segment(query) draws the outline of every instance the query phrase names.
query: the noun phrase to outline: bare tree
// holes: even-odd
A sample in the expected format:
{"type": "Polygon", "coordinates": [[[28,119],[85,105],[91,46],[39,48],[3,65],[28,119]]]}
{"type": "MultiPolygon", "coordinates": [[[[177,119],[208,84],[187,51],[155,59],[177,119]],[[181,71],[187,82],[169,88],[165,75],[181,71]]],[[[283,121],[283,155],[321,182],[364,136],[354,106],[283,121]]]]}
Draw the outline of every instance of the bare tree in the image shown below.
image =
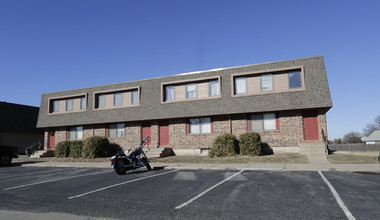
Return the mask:
{"type": "Polygon", "coordinates": [[[369,136],[372,132],[376,130],[380,130],[380,115],[376,116],[374,120],[374,124],[367,124],[365,128],[363,128],[363,135],[365,136],[369,136]]]}
{"type": "Polygon", "coordinates": [[[376,128],[380,130],[380,115],[379,115],[375,117],[374,122],[376,128]]]}
{"type": "Polygon", "coordinates": [[[343,138],[343,143],[362,143],[361,138],[361,134],[358,132],[350,132],[346,134],[345,134],[343,138]]]}
{"type": "Polygon", "coordinates": [[[377,130],[376,126],[373,124],[367,124],[365,128],[363,128],[363,135],[365,136],[369,136],[373,131],[377,130]]]}

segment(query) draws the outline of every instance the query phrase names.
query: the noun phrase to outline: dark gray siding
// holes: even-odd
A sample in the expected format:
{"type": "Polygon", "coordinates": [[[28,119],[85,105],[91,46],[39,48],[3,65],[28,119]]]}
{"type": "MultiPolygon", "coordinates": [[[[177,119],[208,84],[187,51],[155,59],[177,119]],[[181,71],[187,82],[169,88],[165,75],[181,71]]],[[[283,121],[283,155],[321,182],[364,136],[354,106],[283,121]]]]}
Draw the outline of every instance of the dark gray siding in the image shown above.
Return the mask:
{"type": "Polygon", "coordinates": [[[207,71],[195,74],[181,75],[177,75],[101,86],[44,94],[42,96],[41,104],[37,127],[51,127],[105,123],[162,119],[216,115],[262,112],[300,109],[323,108],[328,109],[332,107],[332,103],[329,90],[323,58],[322,56],[283,61],[228,68],[216,71],[207,71]],[[294,66],[304,66],[306,91],[239,97],[231,97],[231,74],[253,71],[261,71],[280,68],[292,67],[294,66]],[[161,83],[198,78],[210,77],[213,76],[221,76],[222,93],[222,99],[217,99],[161,104],[161,83]],[[135,86],[141,86],[141,104],[137,107],[133,107],[117,109],[93,111],[93,92],[100,91],[118,89],[135,86]],[[86,112],[72,113],[53,115],[48,115],[48,100],[52,97],[74,95],[88,93],[88,106],[86,112]]]}

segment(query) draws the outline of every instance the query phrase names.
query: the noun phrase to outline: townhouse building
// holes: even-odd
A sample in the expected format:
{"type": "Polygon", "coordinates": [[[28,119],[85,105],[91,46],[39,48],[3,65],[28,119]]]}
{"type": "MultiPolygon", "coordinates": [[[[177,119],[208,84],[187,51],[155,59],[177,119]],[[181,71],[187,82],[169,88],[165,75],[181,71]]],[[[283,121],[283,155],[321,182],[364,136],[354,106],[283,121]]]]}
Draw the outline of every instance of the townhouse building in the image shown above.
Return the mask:
{"type": "Polygon", "coordinates": [[[66,140],[82,140],[92,136],[104,136],[109,138],[110,142],[116,143],[125,149],[136,146],[146,136],[152,137],[149,145],[173,148],[174,152],[191,149],[209,149],[216,137],[225,133],[231,133],[238,136],[243,133],[251,131],[258,132],[266,143],[275,148],[295,148],[305,143],[323,143],[327,131],[326,113],[332,105],[323,56],[304,58],[234,67],[181,74],[156,78],[56,92],[42,95],[37,127],[45,130],[45,149],[49,148],[53,149],[58,142],[66,140]]]}

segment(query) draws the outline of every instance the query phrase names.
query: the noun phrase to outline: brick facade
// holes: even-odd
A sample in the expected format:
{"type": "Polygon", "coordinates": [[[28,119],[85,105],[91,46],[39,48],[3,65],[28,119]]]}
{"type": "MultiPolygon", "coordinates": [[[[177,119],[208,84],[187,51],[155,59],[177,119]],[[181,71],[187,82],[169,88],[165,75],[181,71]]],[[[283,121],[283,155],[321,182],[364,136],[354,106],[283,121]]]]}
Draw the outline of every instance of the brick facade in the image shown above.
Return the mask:
{"type": "MultiPolygon", "coordinates": [[[[213,132],[208,134],[187,134],[187,128],[188,118],[174,119],[169,120],[169,147],[176,149],[201,149],[210,148],[215,138],[222,134],[231,132],[238,137],[242,134],[249,131],[248,121],[250,114],[240,114],[236,115],[225,115],[211,116],[213,129],[213,132]]],[[[297,146],[301,143],[310,142],[314,142],[318,143],[323,142],[322,132],[319,132],[319,140],[309,141],[304,141],[304,132],[302,112],[300,109],[295,111],[284,111],[278,112],[279,124],[279,130],[265,131],[258,132],[262,138],[262,142],[268,143],[270,147],[293,147],[297,146]]],[[[125,127],[126,133],[125,137],[119,138],[109,138],[109,142],[118,144],[125,150],[136,146],[140,143],[142,134],[141,122],[126,122],[125,127]]],[[[106,130],[108,125],[104,124],[102,125],[85,125],[83,131],[83,139],[93,136],[106,136],[106,130]]],[[[159,146],[159,121],[151,121],[151,140],[152,146],[159,146]]],[[[318,113],[318,130],[327,133],[326,120],[325,112],[321,109],[318,113]]],[[[66,140],[68,127],[61,127],[56,129],[56,143],[66,140]]],[[[47,139],[48,131],[45,131],[45,139],[47,139]]]]}

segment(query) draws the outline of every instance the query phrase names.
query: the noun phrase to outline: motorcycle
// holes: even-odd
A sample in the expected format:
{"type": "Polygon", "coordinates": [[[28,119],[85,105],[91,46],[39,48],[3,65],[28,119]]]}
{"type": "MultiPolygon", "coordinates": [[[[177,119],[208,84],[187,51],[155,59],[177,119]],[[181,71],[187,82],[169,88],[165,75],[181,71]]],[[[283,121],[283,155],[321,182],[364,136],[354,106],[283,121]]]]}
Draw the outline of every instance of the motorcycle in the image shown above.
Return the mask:
{"type": "Polygon", "coordinates": [[[151,137],[145,137],[147,138],[143,139],[139,146],[133,149],[129,149],[127,155],[123,153],[119,153],[114,156],[110,159],[111,163],[111,167],[113,167],[115,172],[119,175],[123,175],[129,170],[133,170],[142,167],[146,166],[147,170],[149,171],[152,169],[149,163],[149,161],[144,151],[143,150],[144,145],[145,145],[149,142],[150,138],[151,137]]]}
{"type": "Polygon", "coordinates": [[[111,158],[111,167],[113,167],[116,173],[120,175],[124,175],[128,170],[133,170],[145,166],[148,170],[148,171],[152,170],[152,168],[149,163],[148,157],[145,154],[144,149],[143,151],[144,145],[145,145],[149,142],[150,138],[151,137],[146,137],[141,142],[139,146],[133,149],[129,149],[127,156],[123,153],[119,153],[112,157],[111,158]]]}

